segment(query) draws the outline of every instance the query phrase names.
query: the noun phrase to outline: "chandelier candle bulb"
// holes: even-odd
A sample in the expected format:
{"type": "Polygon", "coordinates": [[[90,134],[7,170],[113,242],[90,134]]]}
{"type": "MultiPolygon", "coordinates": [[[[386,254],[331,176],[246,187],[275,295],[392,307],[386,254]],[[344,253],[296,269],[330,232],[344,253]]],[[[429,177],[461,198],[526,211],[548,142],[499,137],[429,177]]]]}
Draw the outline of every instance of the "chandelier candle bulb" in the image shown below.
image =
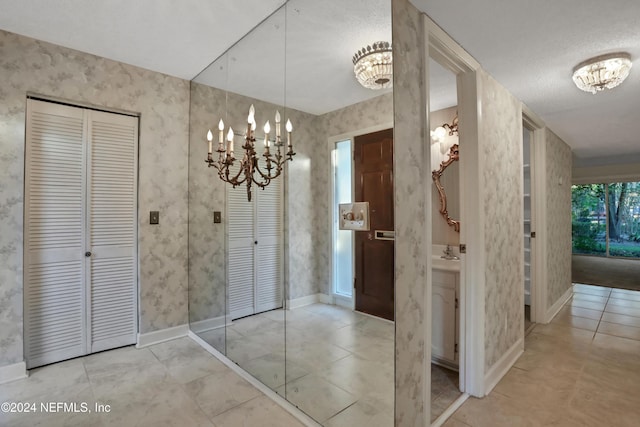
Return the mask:
{"type": "Polygon", "coordinates": [[[269,141],[270,125],[269,121],[267,121],[264,127],[265,136],[264,137],[264,144],[266,148],[269,148],[269,141]]]}
{"type": "Polygon", "coordinates": [[[230,126],[227,136],[228,145],[227,146],[227,155],[231,157],[233,157],[234,146],[233,145],[234,134],[232,129],[230,126]]]}
{"type": "Polygon", "coordinates": [[[278,139],[281,135],[281,119],[279,111],[276,111],[275,119],[276,129],[276,144],[278,139]]]}
{"type": "Polygon", "coordinates": [[[207,134],[208,146],[208,154],[212,154],[212,144],[213,136],[211,130],[209,129],[207,134]]]}
{"type": "Polygon", "coordinates": [[[250,130],[251,143],[253,146],[254,142],[254,138],[255,134],[256,124],[255,117],[252,122],[250,130]]]}
{"type": "Polygon", "coordinates": [[[292,139],[291,135],[293,128],[290,120],[288,118],[286,124],[287,136],[287,140],[289,151],[293,150],[292,149],[292,139]]]}
{"type": "Polygon", "coordinates": [[[222,144],[224,140],[224,123],[222,119],[221,118],[218,125],[219,133],[219,143],[222,144]]]}

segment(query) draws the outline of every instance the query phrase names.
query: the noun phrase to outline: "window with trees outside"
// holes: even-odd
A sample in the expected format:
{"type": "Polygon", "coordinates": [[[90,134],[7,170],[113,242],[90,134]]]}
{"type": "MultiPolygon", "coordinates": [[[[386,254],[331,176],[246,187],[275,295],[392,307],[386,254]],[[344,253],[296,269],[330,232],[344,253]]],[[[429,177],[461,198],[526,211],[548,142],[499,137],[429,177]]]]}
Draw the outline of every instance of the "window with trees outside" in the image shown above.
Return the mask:
{"type": "Polygon", "coordinates": [[[616,183],[576,185],[572,186],[572,223],[573,253],[615,257],[640,258],[640,182],[620,182],[616,183]]]}

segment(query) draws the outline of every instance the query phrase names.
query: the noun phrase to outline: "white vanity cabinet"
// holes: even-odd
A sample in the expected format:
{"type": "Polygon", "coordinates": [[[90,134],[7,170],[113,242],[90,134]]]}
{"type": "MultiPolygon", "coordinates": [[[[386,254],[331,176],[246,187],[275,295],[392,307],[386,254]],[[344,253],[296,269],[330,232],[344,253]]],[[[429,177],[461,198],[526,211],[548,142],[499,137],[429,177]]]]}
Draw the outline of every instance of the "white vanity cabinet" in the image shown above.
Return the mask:
{"type": "Polygon", "coordinates": [[[458,363],[458,353],[457,349],[458,333],[458,310],[457,306],[458,286],[458,282],[459,272],[451,271],[432,269],[432,360],[437,363],[452,367],[457,367],[458,363]]]}

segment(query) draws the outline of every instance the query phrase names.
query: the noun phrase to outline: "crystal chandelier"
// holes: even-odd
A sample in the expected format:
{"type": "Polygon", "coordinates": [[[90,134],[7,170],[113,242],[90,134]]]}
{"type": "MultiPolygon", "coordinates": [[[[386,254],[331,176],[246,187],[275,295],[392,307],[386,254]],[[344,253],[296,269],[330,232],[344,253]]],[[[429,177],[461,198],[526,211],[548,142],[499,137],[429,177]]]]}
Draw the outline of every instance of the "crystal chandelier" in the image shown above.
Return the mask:
{"type": "Polygon", "coordinates": [[[600,56],[590,59],[579,64],[574,68],[573,76],[573,80],[579,89],[594,94],[605,89],[611,89],[616,87],[622,83],[628,76],[632,65],[629,54],[625,53],[614,53],[600,56]]]}
{"type": "Polygon", "coordinates": [[[253,183],[262,188],[266,187],[270,182],[281,174],[285,162],[297,153],[293,152],[292,135],[293,128],[290,120],[287,120],[285,127],[287,134],[287,151],[282,153],[283,144],[281,140],[281,119],[279,111],[276,111],[275,120],[275,139],[271,140],[269,136],[271,130],[269,120],[264,126],[264,151],[262,155],[258,154],[255,146],[256,142],[255,133],[256,126],[254,105],[250,106],[247,122],[247,128],[244,138],[244,153],[239,165],[237,172],[234,167],[236,159],[234,155],[234,139],[235,133],[230,126],[226,136],[226,143],[224,139],[224,124],[221,118],[218,126],[219,132],[219,138],[217,151],[218,155],[218,160],[213,160],[213,135],[210,129],[207,134],[208,146],[208,155],[205,161],[209,167],[215,167],[218,171],[218,175],[221,180],[230,184],[234,187],[246,183],[248,201],[251,201],[251,188],[253,183]],[[275,149],[275,154],[271,152],[272,145],[275,149]],[[264,158],[261,168],[260,157],[264,158]]]}
{"type": "Polygon", "coordinates": [[[392,48],[390,43],[380,41],[361,49],[353,56],[354,72],[359,83],[366,88],[377,90],[392,87],[392,48]]]}

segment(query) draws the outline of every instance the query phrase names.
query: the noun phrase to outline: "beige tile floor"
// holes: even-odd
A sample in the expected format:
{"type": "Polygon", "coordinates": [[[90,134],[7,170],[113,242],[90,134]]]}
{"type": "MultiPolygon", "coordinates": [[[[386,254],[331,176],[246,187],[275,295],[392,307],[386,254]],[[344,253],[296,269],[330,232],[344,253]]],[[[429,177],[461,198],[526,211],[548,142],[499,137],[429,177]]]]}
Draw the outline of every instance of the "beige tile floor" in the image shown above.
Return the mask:
{"type": "Polygon", "coordinates": [[[394,341],[394,329],[392,323],[355,312],[338,306],[322,304],[313,304],[293,310],[286,311],[286,321],[281,311],[272,311],[237,320],[227,330],[226,344],[227,356],[248,372],[323,425],[335,427],[370,426],[393,427],[394,341]],[[286,322],[286,339],[284,326],[286,322]]]}
{"type": "MultiPolygon", "coordinates": [[[[236,320],[226,331],[226,341],[219,330],[201,334],[202,338],[216,348],[226,348],[227,356],[248,372],[322,424],[334,427],[372,426],[393,427],[393,324],[334,305],[314,304],[285,312],[276,310],[236,320]],[[284,350],[285,339],[287,346],[286,360],[284,350]],[[286,340],[284,326],[286,313],[286,340]]],[[[433,421],[461,395],[458,386],[458,373],[434,365],[432,369],[431,416],[433,421]]]]}
{"type": "Polygon", "coordinates": [[[489,396],[482,399],[469,398],[444,425],[449,427],[554,426],[635,427],[640,425],[640,292],[614,289],[575,283],[573,296],[549,325],[536,325],[525,340],[525,352],[489,396]]]}
{"type": "MultiPolygon", "coordinates": [[[[551,426],[638,426],[640,417],[640,293],[585,285],[575,285],[573,297],[549,325],[537,325],[526,338],[525,353],[489,396],[482,399],[470,398],[445,425],[454,427],[551,426]]],[[[0,401],[29,402],[87,402],[91,409],[95,403],[111,406],[108,413],[9,414],[0,413],[1,426],[265,426],[284,427],[301,425],[296,419],[188,338],[183,338],[141,349],[127,347],[71,360],[32,370],[29,378],[0,385],[0,401]]],[[[292,326],[287,336],[300,347],[300,363],[310,356],[313,363],[299,364],[304,374],[290,381],[300,390],[300,401],[309,403],[308,411],[325,420],[326,426],[391,426],[391,421],[377,417],[381,413],[392,414],[383,399],[393,395],[389,386],[368,401],[357,394],[387,379],[387,374],[372,378],[367,375],[381,367],[380,358],[390,350],[385,346],[369,351],[376,338],[384,339],[392,328],[380,327],[370,320],[346,316],[334,320],[345,324],[334,332],[324,331],[330,350],[315,354],[320,347],[305,341],[304,327],[323,329],[309,321],[298,330],[292,326]],[[321,403],[311,401],[314,390],[328,397],[321,403]],[[348,405],[333,415],[334,406],[348,405]]],[[[326,307],[308,307],[308,311],[325,311],[326,307]]]]}
{"type": "Polygon", "coordinates": [[[93,410],[96,403],[110,406],[109,413],[50,413],[14,414],[0,413],[0,426],[38,426],[55,427],[116,426],[120,427],[137,426],[206,426],[210,427],[265,426],[277,427],[302,426],[299,421],[243,379],[189,338],[183,338],[141,349],[127,347],[62,362],[32,370],[29,378],[0,385],[0,402],[32,402],[39,407],[41,402],[75,402],[79,405],[84,401],[93,410]]]}

